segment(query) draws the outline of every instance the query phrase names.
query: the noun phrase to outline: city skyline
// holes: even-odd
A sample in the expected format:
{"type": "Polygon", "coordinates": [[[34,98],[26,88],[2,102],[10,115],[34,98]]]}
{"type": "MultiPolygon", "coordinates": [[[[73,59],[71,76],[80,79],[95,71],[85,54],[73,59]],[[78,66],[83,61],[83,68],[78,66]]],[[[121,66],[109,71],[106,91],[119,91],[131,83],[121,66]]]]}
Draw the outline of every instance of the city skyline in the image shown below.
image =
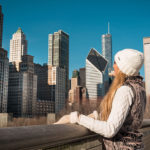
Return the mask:
{"type": "MultiPolygon", "coordinates": [[[[132,48],[137,49],[143,52],[143,37],[149,36],[148,28],[149,30],[150,21],[145,19],[148,18],[148,7],[150,2],[146,1],[134,1],[136,0],[128,1],[113,1],[115,2],[109,1],[106,2],[102,1],[85,1],[80,2],[78,1],[75,2],[66,0],[62,2],[58,0],[52,1],[45,0],[44,2],[40,0],[36,1],[35,4],[33,0],[29,1],[22,0],[22,3],[20,3],[16,0],[10,1],[12,0],[1,0],[0,3],[2,6],[2,11],[4,15],[3,28],[3,48],[9,52],[9,42],[13,33],[20,27],[21,27],[25,34],[28,42],[28,47],[29,53],[35,57],[35,63],[41,63],[39,64],[47,63],[48,57],[48,34],[51,34],[61,29],[69,34],[70,40],[70,58],[69,75],[71,78],[72,70],[81,68],[85,66],[85,60],[89,50],[92,48],[96,48],[102,55],[101,40],[101,35],[107,33],[107,26],[108,20],[110,23],[110,32],[112,35],[112,44],[113,56],[118,51],[125,48],[132,48]]],[[[141,74],[144,75],[144,70],[142,67],[141,74]]]]}

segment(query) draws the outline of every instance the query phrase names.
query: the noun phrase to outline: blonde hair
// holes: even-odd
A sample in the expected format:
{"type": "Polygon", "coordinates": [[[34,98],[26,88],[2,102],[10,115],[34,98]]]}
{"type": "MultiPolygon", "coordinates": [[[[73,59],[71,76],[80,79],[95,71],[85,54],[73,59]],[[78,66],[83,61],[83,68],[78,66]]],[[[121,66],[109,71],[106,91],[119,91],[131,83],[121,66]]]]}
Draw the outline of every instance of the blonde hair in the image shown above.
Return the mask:
{"type": "Polygon", "coordinates": [[[119,71],[115,77],[112,84],[107,93],[103,99],[100,105],[101,120],[106,121],[108,118],[111,111],[112,106],[112,102],[117,89],[124,84],[125,80],[125,79],[127,76],[127,75],[123,73],[119,70],[119,71]]]}

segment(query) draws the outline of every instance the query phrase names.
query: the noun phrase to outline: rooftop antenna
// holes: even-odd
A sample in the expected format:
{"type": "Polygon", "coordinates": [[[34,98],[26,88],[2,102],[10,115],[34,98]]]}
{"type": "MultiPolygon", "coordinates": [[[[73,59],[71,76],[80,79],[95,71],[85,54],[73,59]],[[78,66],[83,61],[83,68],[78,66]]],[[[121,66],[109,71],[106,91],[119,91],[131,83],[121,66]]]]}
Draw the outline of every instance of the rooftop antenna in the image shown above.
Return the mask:
{"type": "Polygon", "coordinates": [[[110,34],[109,21],[108,23],[108,34],[110,34]]]}

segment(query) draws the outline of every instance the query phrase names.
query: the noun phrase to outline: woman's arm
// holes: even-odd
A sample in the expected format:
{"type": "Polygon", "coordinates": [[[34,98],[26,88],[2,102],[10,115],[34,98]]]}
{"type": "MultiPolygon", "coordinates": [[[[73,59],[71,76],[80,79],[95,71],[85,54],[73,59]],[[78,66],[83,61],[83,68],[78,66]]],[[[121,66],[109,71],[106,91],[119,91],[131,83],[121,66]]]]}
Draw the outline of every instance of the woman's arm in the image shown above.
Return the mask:
{"type": "Polygon", "coordinates": [[[113,100],[111,113],[110,113],[109,117],[107,121],[103,121],[97,120],[94,119],[84,115],[80,115],[78,123],[79,124],[99,134],[100,134],[105,137],[110,138],[112,137],[118,132],[125,120],[127,115],[128,115],[129,110],[132,103],[133,93],[130,87],[126,86],[121,86],[117,91],[113,100]]]}
{"type": "MultiPolygon", "coordinates": [[[[64,124],[71,123],[75,123],[79,122],[79,113],[76,111],[71,113],[71,118],[69,113],[69,115],[65,115],[62,117],[56,122],[53,124],[64,124]]],[[[94,112],[90,114],[87,116],[91,118],[98,119],[99,118],[98,113],[96,110],[94,111],[92,111],[94,112]]]]}

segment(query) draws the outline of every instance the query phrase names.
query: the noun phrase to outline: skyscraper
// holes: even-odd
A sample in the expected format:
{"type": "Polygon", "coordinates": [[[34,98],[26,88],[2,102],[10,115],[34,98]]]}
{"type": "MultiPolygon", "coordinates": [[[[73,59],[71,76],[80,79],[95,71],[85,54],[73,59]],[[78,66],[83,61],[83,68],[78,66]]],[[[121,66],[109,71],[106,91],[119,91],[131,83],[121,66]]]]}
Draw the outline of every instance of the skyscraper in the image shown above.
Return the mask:
{"type": "Polygon", "coordinates": [[[79,73],[80,82],[80,86],[85,87],[86,78],[85,75],[85,68],[80,68],[79,73]]]}
{"type": "Polygon", "coordinates": [[[9,80],[8,99],[8,112],[13,114],[16,117],[29,116],[33,116],[35,113],[36,109],[37,91],[37,75],[34,74],[34,67],[33,60],[33,56],[29,55],[23,55],[22,58],[22,62],[19,63],[19,71],[16,70],[15,63],[10,63],[9,76],[9,80]]]}
{"type": "Polygon", "coordinates": [[[86,95],[85,86],[81,86],[80,84],[81,82],[80,82],[82,78],[82,83],[83,83],[84,78],[85,80],[85,68],[80,68],[80,73],[78,70],[74,70],[72,74],[71,83],[71,89],[69,91],[69,96],[68,100],[69,104],[74,105],[73,107],[76,109],[77,107],[77,111],[80,107],[80,105],[84,100],[85,98],[86,100],[86,95]],[[81,76],[81,77],[79,76],[80,74],[81,76]]]}
{"type": "Polygon", "coordinates": [[[149,116],[150,118],[150,110],[149,112],[150,106],[150,37],[145,37],[143,40],[144,54],[144,63],[145,77],[145,86],[147,99],[146,112],[149,116]]]}
{"type": "Polygon", "coordinates": [[[46,64],[41,65],[39,64],[34,64],[34,71],[37,76],[37,93],[36,110],[36,115],[38,116],[47,115],[47,113],[54,113],[55,111],[55,104],[52,98],[51,91],[51,87],[52,86],[48,85],[48,65],[46,64]]]}
{"type": "Polygon", "coordinates": [[[51,101],[50,88],[50,86],[48,84],[48,65],[46,64],[41,65],[39,64],[34,64],[34,71],[38,78],[37,83],[37,99],[40,101],[51,101]]]}
{"type": "Polygon", "coordinates": [[[0,113],[6,113],[7,111],[8,94],[8,84],[9,68],[9,61],[7,55],[7,51],[2,48],[2,40],[3,24],[3,19],[2,8],[0,4],[0,113]]]}
{"type": "Polygon", "coordinates": [[[59,67],[65,69],[65,85],[66,83],[65,87],[66,91],[65,90],[66,96],[67,98],[68,90],[68,84],[69,76],[68,78],[69,72],[69,35],[61,30],[57,31],[59,32],[54,32],[54,34],[49,34],[48,51],[48,65],[50,66],[54,66],[59,67]]]}
{"type": "Polygon", "coordinates": [[[27,42],[25,34],[23,32],[20,27],[19,27],[16,33],[14,33],[11,40],[10,41],[10,56],[9,60],[10,62],[14,62],[16,63],[17,71],[19,67],[19,64],[22,60],[22,56],[25,55],[27,55],[27,42]]]}
{"type": "Polygon", "coordinates": [[[2,8],[0,4],[0,49],[2,46],[2,40],[3,26],[3,17],[2,8]]]}
{"type": "Polygon", "coordinates": [[[8,90],[8,83],[9,69],[9,65],[8,65],[9,63],[7,55],[7,51],[1,48],[0,49],[0,113],[3,113],[1,112],[6,113],[7,111],[7,106],[8,90]]]}
{"type": "Polygon", "coordinates": [[[104,58],[108,61],[108,67],[107,65],[108,69],[108,72],[111,72],[112,66],[112,36],[109,32],[109,23],[108,26],[108,33],[107,34],[103,34],[102,37],[102,54],[104,58]]]}
{"type": "Polygon", "coordinates": [[[86,59],[86,82],[87,94],[87,98],[92,100],[96,100],[99,96],[100,97],[104,96],[104,74],[107,64],[107,60],[102,56],[94,49],[91,49],[86,59]]]}
{"type": "Polygon", "coordinates": [[[108,91],[110,82],[109,74],[112,70],[112,37],[110,33],[109,32],[109,22],[108,25],[108,32],[107,34],[103,34],[102,37],[102,54],[103,56],[108,62],[107,68],[106,68],[104,76],[104,87],[105,93],[108,91]]]}
{"type": "Polygon", "coordinates": [[[55,113],[57,113],[65,107],[66,98],[65,97],[65,76],[66,78],[65,74],[66,70],[63,68],[58,67],[54,66],[48,66],[48,82],[49,80],[48,84],[51,85],[51,98],[52,98],[51,100],[55,102],[55,113]]]}

